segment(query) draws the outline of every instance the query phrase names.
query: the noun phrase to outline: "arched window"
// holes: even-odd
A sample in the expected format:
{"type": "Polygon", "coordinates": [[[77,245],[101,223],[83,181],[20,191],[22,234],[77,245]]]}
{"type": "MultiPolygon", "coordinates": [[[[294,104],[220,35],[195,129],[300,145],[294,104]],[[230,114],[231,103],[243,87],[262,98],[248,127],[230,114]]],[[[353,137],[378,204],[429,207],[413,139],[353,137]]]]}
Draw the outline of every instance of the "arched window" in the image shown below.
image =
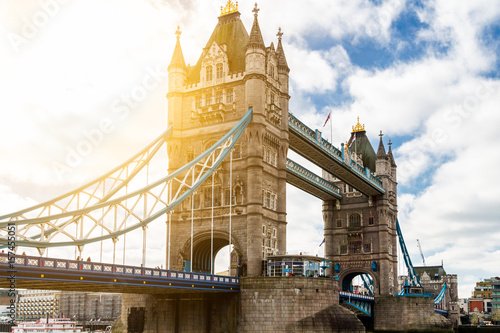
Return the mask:
{"type": "Polygon", "coordinates": [[[351,214],[349,218],[349,226],[352,227],[360,227],[361,225],[361,216],[359,214],[355,213],[353,214],[351,214]]]}
{"type": "Polygon", "coordinates": [[[206,66],[206,81],[210,81],[212,80],[213,72],[212,66],[206,66]]]}
{"type": "Polygon", "coordinates": [[[219,79],[223,78],[223,65],[222,63],[218,63],[216,66],[216,78],[219,79]]]}

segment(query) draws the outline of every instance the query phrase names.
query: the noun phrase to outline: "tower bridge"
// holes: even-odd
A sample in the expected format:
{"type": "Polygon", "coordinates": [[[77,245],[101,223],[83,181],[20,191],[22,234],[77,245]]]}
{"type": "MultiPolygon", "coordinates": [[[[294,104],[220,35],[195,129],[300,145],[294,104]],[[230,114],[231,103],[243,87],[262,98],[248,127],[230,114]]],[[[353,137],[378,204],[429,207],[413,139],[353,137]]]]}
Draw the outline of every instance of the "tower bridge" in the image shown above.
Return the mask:
{"type": "MultiPolygon", "coordinates": [[[[387,311],[409,311],[416,314],[396,327],[408,328],[416,320],[424,321],[433,316],[432,299],[419,300],[425,307],[416,311],[412,300],[394,301],[397,291],[397,168],[390,145],[387,153],[381,136],[376,154],[367,136],[364,124],[356,123],[348,141],[337,148],[322,138],[319,131],[311,129],[289,112],[289,69],[282,43],[283,33],[278,29],[277,44],[265,45],[259,25],[257,4],[253,10],[254,18],[249,34],[243,24],[236,4],[229,1],[218,18],[218,22],[195,65],[186,65],[180,41],[181,31],[177,30],[175,47],[168,69],[168,130],[135,156],[103,176],[69,193],[42,204],[0,217],[1,245],[9,247],[9,231],[15,231],[16,254],[19,247],[38,248],[40,257],[0,255],[0,274],[7,278],[11,269],[18,269],[17,284],[25,288],[42,288],[107,290],[136,293],[125,299],[122,312],[125,316],[139,308],[144,309],[144,331],[155,331],[154,327],[169,325],[182,332],[182,316],[203,318],[203,323],[191,330],[256,331],[255,317],[271,313],[275,316],[268,320],[267,331],[306,330],[312,327],[364,332],[364,328],[353,313],[338,305],[340,300],[375,318],[375,325],[382,329],[390,328],[395,316],[382,321],[387,311]],[[325,256],[332,263],[326,272],[332,279],[284,278],[260,277],[266,256],[286,253],[286,183],[298,187],[323,201],[325,256]],[[165,268],[148,268],[146,264],[148,224],[165,222],[165,268]],[[122,266],[116,262],[116,242],[122,238],[124,250],[126,235],[135,229],[143,231],[142,263],[140,267],[126,266],[124,252],[122,266]],[[85,247],[98,246],[104,242],[113,242],[113,263],[80,261],[85,247]],[[353,278],[359,275],[368,275],[374,297],[353,296],[347,293],[353,278]],[[214,257],[226,245],[230,248],[229,277],[214,275],[214,257]],[[157,155],[164,147],[168,153],[168,166],[164,175],[155,179],[150,171],[157,155]],[[46,248],[75,246],[75,259],[43,258],[46,248]],[[323,169],[323,175],[317,175],[287,157],[289,148],[323,169]],[[157,314],[168,309],[176,309],[173,316],[157,314]],[[174,298],[160,296],[175,293],[174,298]]],[[[2,279],[0,286],[8,286],[8,280],[2,279]]],[[[449,328],[449,323],[433,319],[449,328]]]]}

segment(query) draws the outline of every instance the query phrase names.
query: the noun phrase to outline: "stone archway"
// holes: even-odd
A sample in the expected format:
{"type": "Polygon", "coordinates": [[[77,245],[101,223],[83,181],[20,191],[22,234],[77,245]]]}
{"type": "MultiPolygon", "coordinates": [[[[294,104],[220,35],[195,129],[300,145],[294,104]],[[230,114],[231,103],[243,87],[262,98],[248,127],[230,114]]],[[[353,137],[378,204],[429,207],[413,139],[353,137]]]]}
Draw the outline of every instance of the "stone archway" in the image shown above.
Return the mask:
{"type": "Polygon", "coordinates": [[[379,282],[378,275],[370,269],[357,267],[358,268],[351,268],[343,270],[339,275],[339,286],[340,290],[346,291],[350,291],[350,287],[353,279],[358,275],[367,274],[372,278],[374,286],[374,295],[379,295],[379,282]]]}
{"type": "MultiPolygon", "coordinates": [[[[215,231],[213,233],[213,253],[211,253],[211,232],[209,230],[195,234],[193,237],[193,262],[189,264],[192,265],[192,270],[195,272],[202,272],[207,273],[211,272],[211,264],[220,250],[229,244],[229,232],[215,231]],[[214,256],[211,261],[211,254],[214,256]]],[[[189,238],[184,244],[181,255],[185,261],[190,261],[191,257],[191,239],[189,238]]],[[[231,239],[231,244],[233,245],[235,253],[241,253],[241,248],[237,239],[232,234],[231,239]]]]}

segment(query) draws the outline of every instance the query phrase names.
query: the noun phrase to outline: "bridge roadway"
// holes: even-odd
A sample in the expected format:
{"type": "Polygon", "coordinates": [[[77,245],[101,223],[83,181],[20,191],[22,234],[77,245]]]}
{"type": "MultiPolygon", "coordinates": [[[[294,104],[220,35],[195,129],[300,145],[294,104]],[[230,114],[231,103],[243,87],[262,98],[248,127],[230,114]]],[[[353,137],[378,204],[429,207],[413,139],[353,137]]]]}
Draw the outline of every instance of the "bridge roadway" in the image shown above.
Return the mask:
{"type": "Polygon", "coordinates": [[[289,147],[295,152],[319,166],[324,170],[368,196],[384,194],[385,192],[380,179],[374,176],[368,168],[363,168],[357,163],[344,156],[344,152],[338,149],[321,137],[321,133],[318,130],[314,131],[308,127],[290,113],[289,115],[289,147]]]}
{"type": "Polygon", "coordinates": [[[11,256],[9,261],[8,253],[0,253],[0,287],[9,289],[11,285],[10,277],[14,280],[16,289],[39,289],[81,291],[93,291],[123,293],[158,294],[194,292],[204,291],[209,292],[240,292],[239,278],[233,277],[162,269],[110,264],[93,262],[19,255],[11,256]]]}

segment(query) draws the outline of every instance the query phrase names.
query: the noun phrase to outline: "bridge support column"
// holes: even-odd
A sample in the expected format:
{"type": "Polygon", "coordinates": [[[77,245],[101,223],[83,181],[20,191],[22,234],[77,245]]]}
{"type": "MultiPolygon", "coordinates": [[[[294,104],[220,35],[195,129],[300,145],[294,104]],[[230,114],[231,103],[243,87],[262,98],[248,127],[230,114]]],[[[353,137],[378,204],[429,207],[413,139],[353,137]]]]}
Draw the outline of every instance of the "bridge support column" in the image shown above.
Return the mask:
{"type": "Polygon", "coordinates": [[[187,294],[170,294],[160,295],[122,294],[122,310],[121,319],[123,332],[147,333],[160,332],[236,332],[237,322],[239,307],[238,301],[239,295],[233,293],[229,294],[225,293],[211,294],[205,293],[198,294],[191,293],[187,294]]]}
{"type": "Polygon", "coordinates": [[[374,330],[378,332],[380,331],[395,332],[403,332],[413,330],[417,330],[420,332],[453,332],[452,325],[450,321],[444,317],[434,312],[433,297],[403,297],[381,296],[375,297],[374,312],[374,330]]]}

